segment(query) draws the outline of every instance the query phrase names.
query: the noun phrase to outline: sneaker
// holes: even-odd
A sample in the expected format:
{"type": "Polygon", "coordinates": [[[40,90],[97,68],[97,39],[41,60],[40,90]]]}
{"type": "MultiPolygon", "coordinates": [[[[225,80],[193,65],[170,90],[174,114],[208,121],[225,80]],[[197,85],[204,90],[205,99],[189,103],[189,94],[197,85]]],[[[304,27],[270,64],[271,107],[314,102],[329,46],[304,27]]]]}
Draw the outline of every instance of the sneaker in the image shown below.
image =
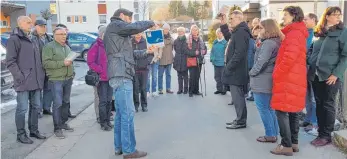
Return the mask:
{"type": "Polygon", "coordinates": [[[168,89],[166,92],[168,94],[173,94],[174,92],[168,89]]]}
{"type": "Polygon", "coordinates": [[[62,128],[63,129],[67,131],[72,132],[75,130],[68,125],[69,124],[64,124],[62,128]]]}
{"type": "Polygon", "coordinates": [[[102,125],[104,124],[101,125],[101,130],[107,131],[111,131],[113,129],[111,127],[106,124],[102,125]]]}
{"type": "Polygon", "coordinates": [[[315,136],[318,136],[318,128],[317,127],[313,127],[310,131],[307,131],[307,134],[315,136]]]}
{"type": "Polygon", "coordinates": [[[156,92],[153,92],[152,95],[154,97],[158,97],[160,95],[156,92]]]}
{"type": "Polygon", "coordinates": [[[164,94],[162,90],[159,90],[159,94],[161,95],[164,94]]]}
{"type": "Polygon", "coordinates": [[[58,138],[60,139],[64,139],[65,137],[65,135],[64,135],[62,130],[61,129],[59,130],[54,131],[54,135],[58,138]]]}

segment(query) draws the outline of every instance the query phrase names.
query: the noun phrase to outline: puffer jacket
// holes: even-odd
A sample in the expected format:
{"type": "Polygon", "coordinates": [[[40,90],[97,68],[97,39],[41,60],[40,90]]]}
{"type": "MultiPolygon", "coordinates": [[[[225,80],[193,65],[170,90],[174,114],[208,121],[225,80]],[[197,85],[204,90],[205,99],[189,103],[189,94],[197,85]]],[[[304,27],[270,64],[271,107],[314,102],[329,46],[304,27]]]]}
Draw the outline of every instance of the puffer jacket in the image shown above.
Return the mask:
{"type": "Polygon", "coordinates": [[[212,50],[211,48],[210,60],[214,66],[224,66],[224,60],[225,62],[224,57],[225,59],[224,55],[227,44],[227,41],[224,39],[220,41],[219,41],[216,39],[213,43],[212,50]]]}
{"type": "Polygon", "coordinates": [[[134,55],[135,53],[132,47],[131,40],[131,35],[137,34],[142,32],[150,28],[155,25],[153,21],[140,21],[132,23],[127,23],[119,18],[117,17],[111,17],[111,23],[107,27],[104,37],[104,43],[107,56],[108,60],[108,75],[109,79],[116,78],[124,78],[133,80],[135,74],[135,70],[134,68],[135,64],[134,55]]]}
{"type": "Polygon", "coordinates": [[[281,44],[275,64],[273,75],[273,88],[272,92],[273,94],[272,98],[271,105],[273,109],[285,112],[298,112],[302,111],[305,106],[305,101],[307,86],[307,78],[306,71],[307,73],[306,60],[306,40],[308,36],[308,32],[304,22],[296,22],[286,26],[282,31],[285,37],[281,44]]]}
{"type": "Polygon", "coordinates": [[[96,41],[88,51],[88,56],[87,63],[91,70],[92,70],[99,74],[100,78],[100,81],[108,81],[107,70],[107,58],[104,46],[102,39],[98,38],[96,41]]]}
{"type": "Polygon", "coordinates": [[[175,57],[174,58],[173,67],[176,71],[183,72],[181,71],[186,71],[188,70],[187,65],[187,60],[188,46],[186,36],[182,36],[184,37],[178,37],[174,42],[175,57]]]}

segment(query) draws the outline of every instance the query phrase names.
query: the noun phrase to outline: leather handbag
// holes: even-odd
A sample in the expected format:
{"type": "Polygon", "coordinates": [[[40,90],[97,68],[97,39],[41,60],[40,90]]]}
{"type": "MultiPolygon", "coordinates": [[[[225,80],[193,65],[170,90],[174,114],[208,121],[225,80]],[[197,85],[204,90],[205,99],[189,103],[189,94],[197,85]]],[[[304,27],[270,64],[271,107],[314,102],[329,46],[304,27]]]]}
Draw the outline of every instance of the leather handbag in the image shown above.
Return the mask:
{"type": "MultiPolygon", "coordinates": [[[[99,74],[91,69],[87,72],[87,73],[85,77],[85,81],[87,85],[94,86],[98,86],[100,81],[100,77],[99,74]]],[[[99,64],[100,53],[99,48],[98,46],[98,50],[97,54],[98,54],[97,58],[96,63],[99,64]]]]}
{"type": "Polygon", "coordinates": [[[195,57],[188,57],[187,60],[187,67],[196,67],[197,65],[197,58],[195,57]]]}

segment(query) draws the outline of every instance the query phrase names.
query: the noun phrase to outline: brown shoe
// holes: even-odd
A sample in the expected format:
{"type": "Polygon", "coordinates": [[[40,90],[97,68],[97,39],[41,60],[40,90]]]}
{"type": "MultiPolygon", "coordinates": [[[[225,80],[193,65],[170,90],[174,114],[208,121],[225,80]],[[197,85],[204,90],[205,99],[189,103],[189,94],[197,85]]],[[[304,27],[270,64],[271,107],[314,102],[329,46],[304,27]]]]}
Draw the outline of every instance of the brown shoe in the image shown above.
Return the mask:
{"type": "Polygon", "coordinates": [[[279,155],[289,156],[293,156],[293,148],[291,147],[285,147],[281,145],[278,145],[276,148],[270,151],[272,154],[279,155]]]}
{"type": "Polygon", "coordinates": [[[292,144],[293,153],[294,152],[299,152],[299,148],[298,144],[292,144]]]}
{"type": "Polygon", "coordinates": [[[127,155],[123,155],[123,159],[140,158],[147,156],[147,153],[145,152],[140,151],[136,150],[134,153],[128,154],[127,155]]]}
{"type": "Polygon", "coordinates": [[[273,136],[261,136],[256,139],[258,142],[269,143],[276,143],[277,142],[277,138],[273,136]]]}
{"type": "Polygon", "coordinates": [[[332,142],[330,138],[330,140],[328,139],[322,138],[318,138],[320,139],[316,139],[315,142],[311,143],[313,146],[318,147],[325,146],[331,143],[332,142]]]}

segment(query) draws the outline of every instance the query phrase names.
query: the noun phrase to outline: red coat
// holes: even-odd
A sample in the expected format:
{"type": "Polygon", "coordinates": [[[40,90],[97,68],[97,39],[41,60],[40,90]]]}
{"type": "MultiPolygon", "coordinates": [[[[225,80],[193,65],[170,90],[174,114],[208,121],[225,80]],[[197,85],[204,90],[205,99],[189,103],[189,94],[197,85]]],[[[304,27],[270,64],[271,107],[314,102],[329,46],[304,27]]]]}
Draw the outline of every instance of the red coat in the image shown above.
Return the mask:
{"type": "Polygon", "coordinates": [[[305,101],[307,85],[307,78],[306,71],[307,73],[306,60],[306,40],[308,36],[308,32],[304,22],[298,22],[287,25],[282,31],[285,37],[280,46],[276,60],[273,75],[273,94],[272,98],[271,105],[273,109],[285,112],[298,112],[302,111],[305,106],[305,101]]]}

